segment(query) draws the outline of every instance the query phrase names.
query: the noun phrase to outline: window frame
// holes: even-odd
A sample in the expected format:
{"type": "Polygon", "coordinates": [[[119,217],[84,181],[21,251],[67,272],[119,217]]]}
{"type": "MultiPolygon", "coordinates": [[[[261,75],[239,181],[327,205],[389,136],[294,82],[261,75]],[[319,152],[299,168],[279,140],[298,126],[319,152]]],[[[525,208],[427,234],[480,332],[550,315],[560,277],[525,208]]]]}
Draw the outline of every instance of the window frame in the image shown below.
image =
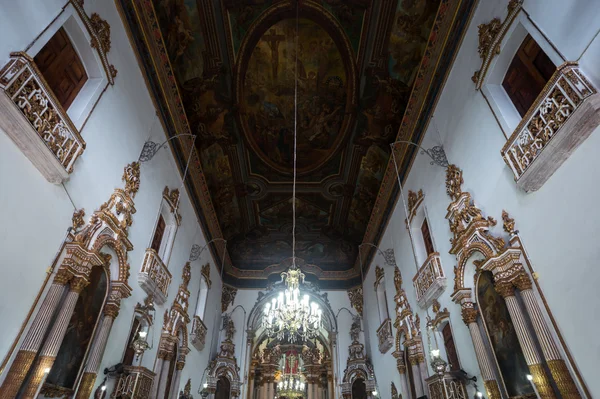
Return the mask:
{"type": "Polygon", "coordinates": [[[109,83],[109,78],[105,70],[101,59],[97,51],[91,47],[92,38],[85,23],[70,1],[62,12],[39,36],[25,52],[33,59],[57,32],[60,28],[64,29],[72,44],[75,51],[82,63],[88,78],[68,108],[64,110],[77,130],[80,131],[91,114],[96,104],[109,83]]]}
{"type": "Polygon", "coordinates": [[[146,247],[151,249],[161,215],[164,220],[165,226],[158,252],[156,251],[158,256],[168,270],[168,265],[174,244],[176,235],[181,219],[175,208],[175,204],[172,204],[168,196],[169,191],[163,191],[159,208],[149,240],[148,247],[146,247]]]}
{"type": "Polygon", "coordinates": [[[521,9],[508,29],[500,44],[500,52],[491,62],[483,85],[481,90],[505,135],[508,138],[521,122],[522,117],[502,85],[505,76],[517,52],[528,33],[557,68],[565,61],[553,46],[530,20],[525,11],[521,9]]]}

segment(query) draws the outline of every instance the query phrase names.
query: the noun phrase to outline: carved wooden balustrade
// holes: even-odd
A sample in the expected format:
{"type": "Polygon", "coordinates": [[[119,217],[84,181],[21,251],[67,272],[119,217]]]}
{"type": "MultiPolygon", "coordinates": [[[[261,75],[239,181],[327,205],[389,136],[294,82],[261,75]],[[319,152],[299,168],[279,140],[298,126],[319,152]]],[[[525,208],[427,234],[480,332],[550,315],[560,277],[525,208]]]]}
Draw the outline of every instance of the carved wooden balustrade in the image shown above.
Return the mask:
{"type": "Polygon", "coordinates": [[[393,342],[392,326],[391,319],[387,318],[381,325],[377,330],[378,343],[379,349],[381,353],[385,353],[393,346],[394,340],[393,342]]]}
{"type": "Polygon", "coordinates": [[[145,254],[141,270],[138,276],[139,283],[146,293],[154,295],[155,302],[160,305],[164,304],[167,298],[169,285],[171,284],[172,275],[162,261],[155,250],[151,248],[148,248],[145,254]]]}
{"type": "Polygon", "coordinates": [[[205,346],[205,341],[207,332],[207,328],[199,316],[195,315],[193,319],[193,322],[191,336],[191,341],[194,347],[199,351],[203,350],[205,346]]]}
{"type": "Polygon", "coordinates": [[[443,375],[435,375],[426,379],[428,386],[431,399],[467,399],[466,389],[463,382],[452,376],[450,372],[443,375]]]}
{"type": "Polygon", "coordinates": [[[150,398],[151,391],[155,374],[144,367],[136,366],[124,366],[125,372],[121,375],[111,396],[111,398],[133,399],[146,399],[150,398]]]}
{"type": "Polygon", "coordinates": [[[600,123],[600,98],[595,89],[582,73],[576,63],[565,63],[557,69],[503,148],[501,154],[513,173],[517,184],[526,191],[534,191],[540,188],[544,183],[600,123]]]}
{"type": "Polygon", "coordinates": [[[433,301],[439,297],[446,287],[446,278],[443,271],[440,259],[439,252],[430,254],[413,279],[413,283],[415,290],[419,306],[426,309],[433,301]]]}
{"type": "Polygon", "coordinates": [[[0,126],[44,176],[49,181],[56,184],[61,183],[67,179],[72,171],[75,162],[85,149],[85,143],[66,112],[55,97],[32,58],[25,53],[20,52],[11,54],[10,60],[0,72],[0,87],[4,95],[0,95],[0,126]]]}

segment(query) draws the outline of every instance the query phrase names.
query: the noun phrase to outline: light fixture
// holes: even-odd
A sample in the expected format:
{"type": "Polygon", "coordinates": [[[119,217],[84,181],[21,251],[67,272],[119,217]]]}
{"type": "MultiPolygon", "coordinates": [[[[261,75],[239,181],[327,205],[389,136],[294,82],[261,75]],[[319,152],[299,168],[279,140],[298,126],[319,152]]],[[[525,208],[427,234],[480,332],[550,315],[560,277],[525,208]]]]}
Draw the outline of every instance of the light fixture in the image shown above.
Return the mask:
{"type": "Polygon", "coordinates": [[[101,387],[101,391],[105,391],[106,389],[106,385],[102,385],[101,387]]]}
{"type": "Polygon", "coordinates": [[[378,395],[378,391],[376,390],[375,390],[372,392],[373,396],[377,396],[378,395]]]}
{"type": "Polygon", "coordinates": [[[430,351],[431,357],[431,366],[435,373],[440,376],[444,375],[446,371],[447,367],[447,363],[440,355],[440,350],[438,349],[434,349],[430,351]]]}
{"type": "Polygon", "coordinates": [[[132,344],[134,351],[136,355],[136,361],[148,348],[149,350],[150,346],[147,341],[146,339],[147,335],[147,331],[140,331],[138,334],[138,339],[134,340],[132,344]]]}
{"type": "Polygon", "coordinates": [[[482,398],[483,396],[482,392],[479,391],[478,390],[476,394],[478,398],[482,398]]]}
{"type": "Polygon", "coordinates": [[[293,343],[298,339],[305,340],[316,336],[321,325],[322,311],[317,303],[310,301],[310,297],[307,293],[301,296],[301,292],[299,288],[300,282],[304,282],[304,275],[294,262],[287,272],[281,273],[282,279],[285,282],[286,288],[264,306],[263,325],[268,336],[283,339],[287,332],[289,340],[293,343]]]}
{"type": "Polygon", "coordinates": [[[527,380],[532,381],[533,379],[532,375],[528,374],[526,376],[527,380]]]}
{"type": "Polygon", "coordinates": [[[294,398],[305,397],[304,392],[306,385],[302,378],[300,374],[284,374],[281,378],[277,384],[277,392],[279,397],[294,398]]]}

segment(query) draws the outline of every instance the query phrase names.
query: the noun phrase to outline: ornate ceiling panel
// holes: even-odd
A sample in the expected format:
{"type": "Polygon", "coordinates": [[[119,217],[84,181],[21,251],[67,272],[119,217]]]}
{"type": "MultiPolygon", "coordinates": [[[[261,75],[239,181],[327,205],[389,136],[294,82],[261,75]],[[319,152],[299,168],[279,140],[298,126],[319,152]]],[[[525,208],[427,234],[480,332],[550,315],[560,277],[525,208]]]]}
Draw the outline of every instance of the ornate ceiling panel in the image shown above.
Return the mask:
{"type": "MultiPolygon", "coordinates": [[[[225,261],[225,282],[239,287],[263,287],[288,265],[291,257],[293,132],[297,130],[297,147],[296,252],[305,271],[320,279],[322,288],[345,288],[356,284],[373,253],[365,249],[358,255],[361,242],[377,243],[397,196],[396,177],[390,155],[390,143],[397,139],[419,141],[473,6],[473,0],[299,0],[261,0],[117,0],[168,135],[195,134],[170,141],[182,171],[190,158],[191,165],[186,183],[207,239],[225,238],[228,244],[211,247],[216,259],[225,261]]],[[[402,177],[408,172],[415,150],[398,144],[395,151],[402,177]]]]}

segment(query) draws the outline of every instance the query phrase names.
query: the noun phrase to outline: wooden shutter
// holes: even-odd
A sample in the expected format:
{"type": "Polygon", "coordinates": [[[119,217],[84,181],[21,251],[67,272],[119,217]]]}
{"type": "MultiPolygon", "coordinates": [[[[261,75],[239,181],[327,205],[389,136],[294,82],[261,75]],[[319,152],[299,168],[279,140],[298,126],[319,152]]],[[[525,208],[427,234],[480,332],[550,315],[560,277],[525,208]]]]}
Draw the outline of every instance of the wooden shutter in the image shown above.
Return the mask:
{"type": "Polygon", "coordinates": [[[435,252],[434,249],[428,224],[426,219],[425,218],[421,227],[422,234],[426,251],[428,256],[434,252],[435,252]]]}
{"type": "Polygon", "coordinates": [[[40,51],[34,58],[36,64],[53,93],[65,110],[67,110],[87,80],[88,78],[85,69],[70,40],[64,29],[60,28],[57,32],[40,51]]]}
{"type": "Polygon", "coordinates": [[[165,230],[166,224],[164,219],[162,215],[160,215],[159,218],[155,231],[151,246],[151,248],[155,250],[157,253],[159,252],[162,240],[165,230]]]}
{"type": "Polygon", "coordinates": [[[556,68],[550,59],[533,39],[530,35],[527,35],[512,61],[504,78],[502,85],[521,116],[525,115],[552,75],[556,68]]]}
{"type": "Polygon", "coordinates": [[[456,371],[460,370],[460,367],[451,329],[450,325],[448,322],[443,329],[442,332],[445,347],[448,360],[450,364],[450,371],[456,371]]]}

